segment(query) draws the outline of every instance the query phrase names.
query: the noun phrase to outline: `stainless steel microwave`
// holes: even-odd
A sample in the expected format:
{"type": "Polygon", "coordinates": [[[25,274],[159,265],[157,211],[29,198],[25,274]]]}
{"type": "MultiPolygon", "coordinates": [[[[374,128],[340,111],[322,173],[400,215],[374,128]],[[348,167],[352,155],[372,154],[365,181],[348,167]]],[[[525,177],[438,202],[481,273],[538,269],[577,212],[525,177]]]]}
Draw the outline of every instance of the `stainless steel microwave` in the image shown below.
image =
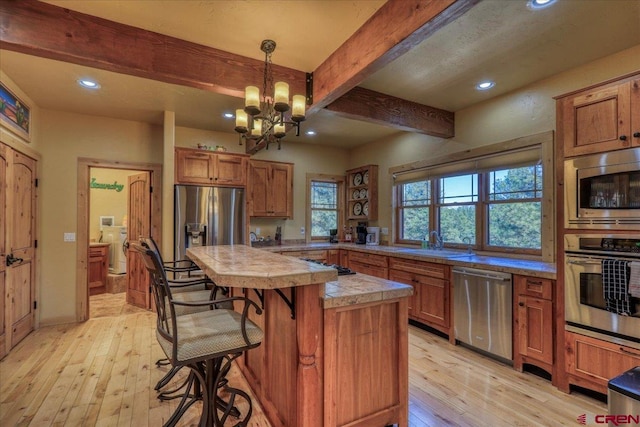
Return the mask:
{"type": "Polygon", "coordinates": [[[565,205],[565,228],[574,229],[596,229],[637,230],[640,226],[640,148],[628,149],[583,156],[566,160],[564,165],[565,205]]]}

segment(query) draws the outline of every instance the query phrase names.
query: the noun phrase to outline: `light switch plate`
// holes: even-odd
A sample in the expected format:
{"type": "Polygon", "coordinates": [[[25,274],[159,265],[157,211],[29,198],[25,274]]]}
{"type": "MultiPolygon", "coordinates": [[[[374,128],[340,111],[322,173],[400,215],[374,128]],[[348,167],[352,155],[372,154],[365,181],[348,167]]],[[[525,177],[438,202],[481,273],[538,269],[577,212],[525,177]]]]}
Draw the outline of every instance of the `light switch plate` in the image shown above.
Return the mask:
{"type": "Polygon", "coordinates": [[[74,242],[76,241],[76,237],[75,233],[71,232],[72,233],[64,233],[64,241],[67,242],[74,242]]]}
{"type": "Polygon", "coordinates": [[[382,229],[381,227],[381,234],[384,235],[388,235],[388,229],[387,227],[383,227],[382,229]]]}

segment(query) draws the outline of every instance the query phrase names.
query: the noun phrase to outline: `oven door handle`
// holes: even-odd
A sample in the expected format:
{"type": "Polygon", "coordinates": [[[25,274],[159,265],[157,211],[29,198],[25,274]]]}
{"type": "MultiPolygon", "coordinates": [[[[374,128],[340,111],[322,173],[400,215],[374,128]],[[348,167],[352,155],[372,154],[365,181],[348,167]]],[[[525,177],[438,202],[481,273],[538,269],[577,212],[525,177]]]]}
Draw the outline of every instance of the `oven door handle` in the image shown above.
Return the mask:
{"type": "Polygon", "coordinates": [[[603,261],[599,260],[583,260],[567,259],[567,263],[569,264],[578,265],[601,265],[603,261]]]}

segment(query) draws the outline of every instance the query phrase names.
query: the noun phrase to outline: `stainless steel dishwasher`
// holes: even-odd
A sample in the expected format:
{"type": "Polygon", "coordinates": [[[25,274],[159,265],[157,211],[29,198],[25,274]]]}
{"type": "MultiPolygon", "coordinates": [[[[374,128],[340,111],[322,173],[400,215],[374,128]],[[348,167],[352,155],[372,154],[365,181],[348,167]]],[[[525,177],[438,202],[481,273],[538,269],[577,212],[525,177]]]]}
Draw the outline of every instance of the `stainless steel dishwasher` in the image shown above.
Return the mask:
{"type": "Polygon", "coordinates": [[[453,267],[454,330],[455,340],[507,361],[513,361],[512,348],[512,292],[511,274],[463,267],[453,267]]]}

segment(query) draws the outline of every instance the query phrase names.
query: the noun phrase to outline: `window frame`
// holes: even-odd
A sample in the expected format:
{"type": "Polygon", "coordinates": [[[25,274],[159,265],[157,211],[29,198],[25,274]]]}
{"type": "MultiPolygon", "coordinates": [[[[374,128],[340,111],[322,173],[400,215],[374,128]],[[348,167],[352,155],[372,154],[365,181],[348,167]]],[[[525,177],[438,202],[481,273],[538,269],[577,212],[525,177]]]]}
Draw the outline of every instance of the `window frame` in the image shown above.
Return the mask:
{"type": "MultiPolygon", "coordinates": [[[[421,241],[402,238],[403,225],[401,221],[402,212],[405,208],[403,204],[403,185],[424,181],[430,181],[431,191],[431,203],[427,205],[430,209],[429,222],[429,232],[436,231],[441,234],[440,214],[442,207],[461,205],[475,205],[475,212],[476,237],[475,243],[470,246],[475,250],[503,253],[514,253],[538,256],[542,255],[543,235],[543,229],[541,225],[540,234],[541,247],[537,249],[518,247],[509,247],[490,245],[489,240],[489,212],[490,206],[505,203],[524,203],[539,202],[541,206],[540,216],[542,225],[545,174],[544,167],[542,171],[540,197],[521,199],[497,200],[490,200],[490,174],[500,170],[508,170],[541,165],[541,161],[531,161],[523,164],[505,165],[481,172],[462,170],[454,174],[432,175],[427,178],[408,181],[394,185],[395,215],[394,219],[396,223],[394,240],[396,244],[420,245],[421,241]],[[477,173],[477,201],[471,202],[440,203],[442,179],[457,176],[472,175],[477,173]]],[[[445,242],[444,243],[447,248],[456,248],[465,249],[469,246],[465,243],[445,242]]]]}
{"type": "Polygon", "coordinates": [[[345,177],[338,175],[316,174],[306,174],[306,204],[305,239],[306,243],[315,242],[329,241],[329,236],[311,236],[312,231],[311,220],[312,216],[311,199],[311,187],[313,182],[325,182],[335,184],[337,184],[337,192],[336,196],[337,208],[337,225],[338,233],[344,227],[345,221],[345,177]]]}

